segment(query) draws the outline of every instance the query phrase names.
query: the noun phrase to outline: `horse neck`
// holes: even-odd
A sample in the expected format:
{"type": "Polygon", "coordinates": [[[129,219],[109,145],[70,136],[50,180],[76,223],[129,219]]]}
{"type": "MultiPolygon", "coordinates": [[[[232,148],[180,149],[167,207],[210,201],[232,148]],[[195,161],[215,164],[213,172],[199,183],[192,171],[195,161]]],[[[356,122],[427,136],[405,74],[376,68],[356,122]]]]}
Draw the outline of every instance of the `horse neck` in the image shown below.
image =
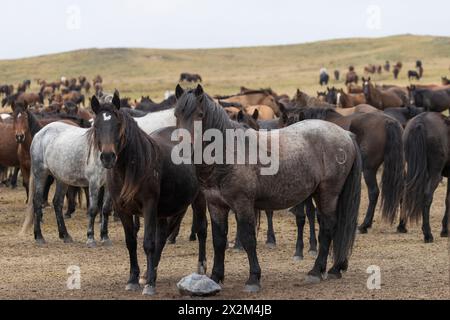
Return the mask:
{"type": "Polygon", "coordinates": [[[216,129],[220,130],[224,135],[227,129],[234,129],[242,127],[241,125],[231,120],[225,110],[220,106],[213,101],[211,99],[212,106],[207,106],[208,110],[205,117],[202,122],[203,127],[203,131],[210,129],[216,129]]]}

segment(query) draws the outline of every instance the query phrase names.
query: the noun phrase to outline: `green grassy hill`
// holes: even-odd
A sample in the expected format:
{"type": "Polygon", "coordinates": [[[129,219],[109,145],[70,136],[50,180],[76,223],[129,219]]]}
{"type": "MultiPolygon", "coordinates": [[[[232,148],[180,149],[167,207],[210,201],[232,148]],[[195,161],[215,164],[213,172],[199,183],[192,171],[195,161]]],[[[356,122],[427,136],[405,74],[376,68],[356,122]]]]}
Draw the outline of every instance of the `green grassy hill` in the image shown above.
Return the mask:
{"type": "MultiPolygon", "coordinates": [[[[127,95],[136,98],[143,94],[160,99],[166,89],[173,90],[182,71],[202,74],[207,92],[214,94],[228,94],[236,92],[241,85],[249,87],[271,87],[279,93],[293,94],[297,87],[313,94],[318,88],[318,71],[323,65],[331,72],[335,69],[340,69],[342,77],[350,64],[355,65],[359,74],[363,75],[363,66],[369,64],[383,64],[385,60],[402,61],[404,65],[398,84],[407,84],[406,73],[408,69],[414,69],[415,61],[420,58],[424,63],[425,73],[423,83],[439,83],[442,75],[450,75],[450,37],[440,37],[403,35],[376,39],[345,39],[293,45],[219,49],[179,50],[133,49],[89,49],[16,60],[0,60],[0,83],[11,83],[16,84],[24,79],[31,79],[36,87],[34,80],[38,78],[52,80],[65,76],[69,77],[81,75],[86,75],[90,79],[97,74],[103,75],[106,90],[118,88],[123,96],[127,95]]],[[[394,83],[392,73],[374,77],[377,81],[385,83],[394,83]]],[[[343,87],[343,83],[332,83],[343,87]]]]}

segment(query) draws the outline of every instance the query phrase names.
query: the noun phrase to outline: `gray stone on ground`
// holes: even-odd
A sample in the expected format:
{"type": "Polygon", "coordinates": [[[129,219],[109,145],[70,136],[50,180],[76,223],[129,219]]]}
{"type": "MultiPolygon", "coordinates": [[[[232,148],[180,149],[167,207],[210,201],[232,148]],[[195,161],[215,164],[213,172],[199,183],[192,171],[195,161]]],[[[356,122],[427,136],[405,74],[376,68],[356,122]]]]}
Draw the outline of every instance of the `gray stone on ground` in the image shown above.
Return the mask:
{"type": "Polygon", "coordinates": [[[205,275],[200,275],[196,273],[187,276],[181,279],[177,284],[178,289],[182,295],[199,296],[211,296],[216,294],[221,291],[221,287],[215,282],[211,279],[205,275]]]}

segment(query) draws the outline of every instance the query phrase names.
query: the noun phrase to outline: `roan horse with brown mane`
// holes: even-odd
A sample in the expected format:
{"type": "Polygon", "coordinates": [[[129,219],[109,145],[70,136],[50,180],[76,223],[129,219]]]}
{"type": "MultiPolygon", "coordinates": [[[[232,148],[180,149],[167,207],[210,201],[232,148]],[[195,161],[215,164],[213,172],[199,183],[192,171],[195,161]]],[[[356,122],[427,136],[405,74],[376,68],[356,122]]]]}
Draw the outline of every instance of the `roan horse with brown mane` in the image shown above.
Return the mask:
{"type": "MultiPolygon", "coordinates": [[[[250,273],[244,289],[248,292],[257,292],[260,288],[261,271],[256,250],[256,210],[279,210],[296,206],[313,195],[321,213],[319,238],[320,242],[319,253],[313,268],[309,273],[307,280],[315,283],[320,282],[325,271],[331,243],[334,256],[333,266],[328,272],[328,279],[341,277],[341,271],[348,269],[348,260],[355,237],[360,195],[361,164],[358,146],[349,133],[333,124],[322,121],[307,121],[283,129],[266,132],[249,129],[230,120],[226,112],[199,86],[194,90],[185,91],[178,85],[176,89],[177,103],[175,111],[178,127],[186,130],[190,135],[189,143],[193,143],[192,136],[194,125],[202,124],[201,132],[196,132],[195,137],[201,137],[207,130],[212,129],[225,141],[229,131],[245,133],[242,147],[249,151],[250,139],[255,139],[252,143],[268,152],[268,141],[274,161],[269,168],[261,163],[261,159],[254,165],[247,158],[244,164],[230,164],[221,164],[224,159],[207,164],[204,159],[195,164],[196,173],[206,197],[212,224],[214,251],[214,263],[211,279],[218,283],[224,281],[224,262],[227,239],[227,218],[230,210],[236,213],[240,240],[247,254],[250,267],[250,273]]],[[[225,153],[228,149],[225,145],[217,146],[225,153]]],[[[235,157],[237,152],[234,145],[231,151],[235,157]]],[[[210,143],[203,141],[203,147],[208,147],[210,143]]]]}

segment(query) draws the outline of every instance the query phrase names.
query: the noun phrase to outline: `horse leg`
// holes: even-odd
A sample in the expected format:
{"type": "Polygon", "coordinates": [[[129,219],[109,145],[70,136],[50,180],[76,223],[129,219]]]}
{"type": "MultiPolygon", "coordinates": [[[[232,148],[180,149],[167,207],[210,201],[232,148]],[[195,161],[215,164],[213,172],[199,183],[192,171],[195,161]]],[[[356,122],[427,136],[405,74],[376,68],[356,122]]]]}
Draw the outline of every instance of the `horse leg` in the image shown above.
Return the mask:
{"type": "Polygon", "coordinates": [[[448,217],[450,213],[450,180],[448,177],[447,182],[447,186],[446,203],[446,207],[444,215],[442,222],[442,230],[440,236],[443,237],[448,237],[448,230],[449,232],[448,225],[448,217]]]}
{"type": "Polygon", "coordinates": [[[266,215],[268,224],[267,235],[266,245],[270,248],[275,248],[276,244],[276,239],[274,230],[273,225],[273,211],[271,210],[267,210],[265,211],[266,215]]]}
{"type": "Polygon", "coordinates": [[[112,244],[111,240],[109,239],[108,224],[112,209],[112,200],[110,194],[106,189],[104,186],[104,192],[103,203],[100,209],[101,211],[101,215],[102,219],[101,224],[101,242],[103,246],[111,246],[112,244]]]}
{"type": "Polygon", "coordinates": [[[305,214],[305,204],[304,202],[291,209],[291,212],[295,215],[296,221],[297,231],[296,252],[295,250],[294,260],[296,261],[300,261],[304,259],[303,250],[304,249],[303,234],[304,226],[306,221],[305,214]]]}
{"type": "Polygon", "coordinates": [[[189,237],[189,241],[196,241],[197,239],[195,230],[194,221],[193,219],[191,226],[191,233],[189,237]]]}
{"type": "Polygon", "coordinates": [[[205,274],[207,266],[206,259],[206,248],[207,228],[208,224],[206,216],[206,201],[203,193],[199,192],[196,198],[192,203],[193,213],[193,218],[192,231],[197,235],[199,242],[198,268],[198,274],[205,274]]]}
{"type": "Polygon", "coordinates": [[[315,216],[316,208],[315,208],[311,197],[306,202],[306,214],[309,222],[310,232],[310,239],[309,243],[310,245],[309,254],[314,257],[318,256],[317,255],[317,244],[315,226],[315,216]]]}
{"type": "Polygon", "coordinates": [[[425,201],[423,210],[422,225],[422,229],[424,236],[424,243],[432,243],[434,240],[431,230],[429,221],[430,213],[430,208],[433,200],[433,196],[435,191],[438,186],[441,179],[441,175],[436,173],[431,175],[431,179],[429,180],[425,189],[425,201]]]}
{"type": "Polygon", "coordinates": [[[59,238],[64,240],[64,243],[69,243],[73,242],[72,238],[68,233],[65,224],[62,211],[63,211],[64,198],[67,192],[68,186],[60,181],[57,181],[56,186],[55,194],[53,200],[53,205],[56,217],[58,228],[59,234],[59,238]]]}
{"type": "Polygon", "coordinates": [[[375,210],[380,192],[379,189],[376,177],[377,170],[371,169],[364,169],[363,173],[364,175],[364,179],[366,183],[368,189],[369,199],[369,204],[363,224],[359,226],[359,230],[361,234],[366,234],[372,226],[375,210]]]}
{"type": "MultiPolygon", "coordinates": [[[[233,250],[238,251],[243,251],[244,249],[241,242],[239,234],[239,230],[237,229],[236,231],[235,240],[233,248],[233,250]]],[[[235,221],[236,219],[236,225],[238,220],[237,218],[237,215],[238,214],[234,213],[235,221]]]]}
{"type": "Polygon", "coordinates": [[[119,214],[124,230],[126,242],[126,245],[128,250],[130,262],[130,272],[129,279],[125,288],[126,291],[136,291],[140,288],[139,285],[139,277],[140,271],[138,263],[137,252],[137,233],[135,227],[135,223],[133,219],[133,215],[129,215],[119,214]]]}
{"type": "Polygon", "coordinates": [[[43,197],[43,203],[44,207],[48,207],[49,205],[48,201],[48,197],[51,185],[53,184],[54,180],[55,180],[53,176],[49,175],[48,176],[47,178],[46,178],[44,190],[43,197]]]}
{"type": "MultiPolygon", "coordinates": [[[[182,220],[185,214],[185,213],[182,214],[175,216],[177,217],[172,217],[172,218],[168,220],[170,221],[169,226],[170,234],[167,240],[169,244],[175,244],[176,242],[176,238],[178,237],[182,220]]],[[[193,228],[194,221],[192,221],[192,227],[190,228],[193,228]]]]}
{"type": "Polygon", "coordinates": [[[144,236],[143,245],[144,249],[147,259],[147,277],[145,286],[142,293],[144,295],[154,295],[155,293],[156,276],[157,260],[158,252],[156,243],[157,231],[157,226],[162,219],[157,220],[157,202],[154,197],[151,196],[147,201],[145,205],[143,210],[144,216],[144,236]]]}
{"type": "Polygon", "coordinates": [[[70,219],[75,211],[76,209],[76,200],[77,188],[75,187],[69,186],[67,192],[67,202],[68,204],[66,213],[64,214],[64,218],[70,219]]]}
{"type": "Polygon", "coordinates": [[[235,212],[237,213],[238,227],[238,233],[242,244],[247,254],[250,267],[250,274],[245,286],[245,292],[258,292],[261,288],[260,284],[261,272],[257,256],[256,247],[257,243],[256,238],[256,218],[254,206],[248,206],[249,202],[248,199],[243,199],[240,206],[239,203],[235,212]]]}
{"type": "Polygon", "coordinates": [[[87,246],[90,248],[95,247],[96,245],[94,233],[95,219],[97,215],[98,209],[98,199],[99,187],[92,183],[89,187],[89,199],[90,199],[89,203],[90,203],[88,211],[88,219],[87,242],[87,246]]]}
{"type": "Polygon", "coordinates": [[[36,243],[40,245],[45,244],[45,241],[42,234],[41,227],[42,218],[43,212],[42,213],[43,208],[42,208],[44,189],[45,181],[47,176],[44,170],[36,170],[37,174],[32,173],[34,176],[34,191],[32,190],[30,191],[34,193],[32,196],[33,201],[34,221],[34,236],[36,243]]]}
{"type": "Polygon", "coordinates": [[[207,202],[208,208],[210,215],[211,220],[213,241],[214,253],[214,260],[212,272],[211,279],[217,283],[224,282],[224,271],[225,273],[224,265],[225,253],[227,244],[228,224],[228,218],[229,208],[225,206],[218,205],[207,202]]]}
{"type": "Polygon", "coordinates": [[[13,173],[10,177],[10,185],[12,189],[13,189],[17,188],[17,184],[18,174],[20,169],[17,167],[15,167],[13,171],[13,173]]]}

